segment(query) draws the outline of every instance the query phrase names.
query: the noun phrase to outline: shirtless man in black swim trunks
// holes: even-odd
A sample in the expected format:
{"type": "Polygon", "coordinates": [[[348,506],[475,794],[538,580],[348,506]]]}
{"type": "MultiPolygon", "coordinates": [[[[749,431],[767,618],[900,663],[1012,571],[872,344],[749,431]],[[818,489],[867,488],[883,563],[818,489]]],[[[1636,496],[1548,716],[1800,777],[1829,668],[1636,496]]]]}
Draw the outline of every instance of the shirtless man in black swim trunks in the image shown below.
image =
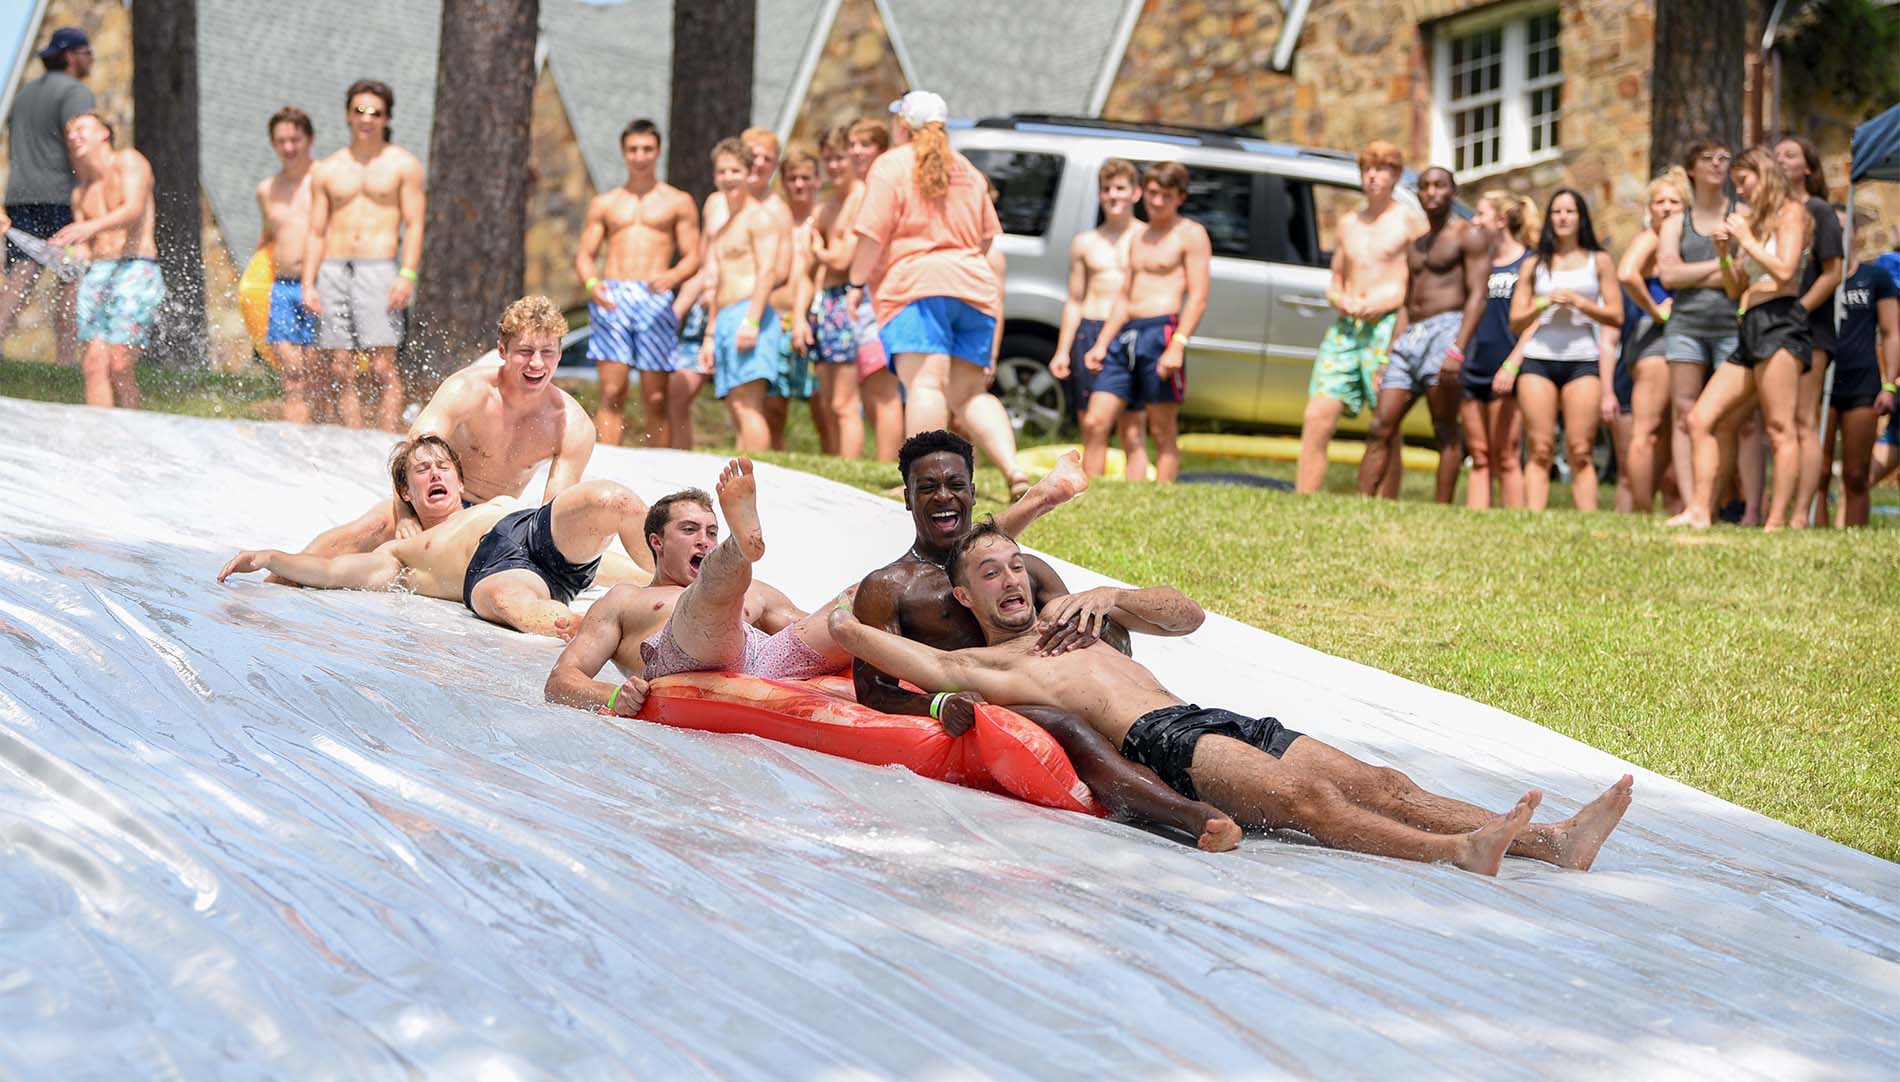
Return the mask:
{"type": "Polygon", "coordinates": [[[1455,183],[1449,170],[1434,165],[1419,175],[1417,193],[1429,228],[1407,245],[1406,329],[1391,342],[1357,482],[1361,494],[1397,498],[1402,471],[1392,461],[1401,447],[1403,419],[1419,398],[1426,398],[1439,445],[1436,502],[1451,503],[1464,456],[1458,416],[1462,394],[1458,380],[1466,352],[1481,323],[1488,295],[1489,243],[1482,230],[1452,213],[1455,183]]]}
{"type": "MultiPolygon", "coordinates": [[[[458,473],[473,501],[522,497],[537,467],[548,462],[547,480],[539,502],[546,503],[579,482],[595,448],[596,432],[592,419],[573,397],[552,382],[567,324],[558,307],[545,297],[531,296],[514,301],[501,315],[498,326],[498,360],[479,359],[446,378],[411,427],[408,439],[434,434],[449,442],[467,469],[458,473]]],[[[415,512],[402,500],[384,497],[357,519],[319,534],[302,550],[309,555],[328,556],[370,552],[392,539],[410,536],[422,529],[415,512]]],[[[600,572],[604,581],[628,581],[641,574],[647,554],[643,545],[626,557],[610,552],[600,572]]]]}
{"type": "MultiPolygon", "coordinates": [[[[854,602],[855,617],[869,625],[946,650],[980,645],[984,638],[975,618],[953,599],[945,564],[952,542],[968,527],[974,499],[971,444],[954,434],[938,430],[912,436],[900,451],[899,462],[916,531],[913,546],[896,560],[863,579],[854,602]]],[[[1239,842],[1240,830],[1229,817],[1210,805],[1175,794],[1149,770],[1129,762],[1083,720],[1067,710],[1032,705],[1011,707],[1049,731],[1069,756],[1081,780],[1113,812],[1180,830],[1210,852],[1231,849],[1239,842]]],[[[939,716],[947,733],[958,736],[973,724],[975,706],[984,696],[963,690],[942,698],[908,692],[891,676],[860,658],[852,667],[859,702],[887,713],[939,716]]],[[[997,518],[1013,534],[1087,484],[1072,461],[1065,466],[1073,475],[1047,478],[997,518]]],[[[1096,639],[1072,625],[1049,628],[1041,638],[1044,650],[1075,649],[1096,639]]],[[[1042,560],[1026,555],[1023,560],[1044,596],[1053,597],[1068,593],[1059,576],[1042,560]]],[[[1126,637],[1120,628],[1104,628],[1101,633],[1125,645],[1126,637]]]]}
{"type": "Polygon", "coordinates": [[[526,632],[569,639],[581,620],[566,604],[592,583],[601,555],[614,536],[638,545],[646,507],[632,491],[612,481],[594,480],[569,487],[548,504],[522,509],[506,496],[472,506],[464,500],[459,455],[442,437],[426,435],[398,444],[389,466],[396,496],[410,506],[423,527],[420,533],[386,542],[370,552],[331,557],[266,549],[240,552],[216,576],[221,583],[232,574],[264,570],[298,585],[324,589],[404,590],[446,600],[460,600],[480,618],[526,632]]]}
{"type": "Polygon", "coordinates": [[[1575,869],[1587,869],[1629,806],[1633,781],[1627,774],[1569,820],[1539,824],[1530,821],[1542,793],[1530,790],[1504,815],[1424,791],[1396,770],[1376,767],[1268,719],[1189,705],[1166,689],[1148,669],[1100,641],[1050,657],[1039,646],[1051,625],[1078,618],[1085,631],[1110,618],[1141,632],[1188,635],[1205,619],[1200,607],[1171,587],[1136,589],[1105,587],[1040,602],[1034,578],[1019,547],[991,521],[967,531],[945,555],[957,602],[968,609],[988,646],[946,651],[876,628],[839,609],[828,617],[834,639],[862,661],[926,689],[968,689],[1002,705],[1051,702],[1073,708],[1101,735],[1191,799],[1203,797],[1249,826],[1301,830],[1333,848],[1420,861],[1447,861],[1480,874],[1495,874],[1507,852],[1575,869]]]}

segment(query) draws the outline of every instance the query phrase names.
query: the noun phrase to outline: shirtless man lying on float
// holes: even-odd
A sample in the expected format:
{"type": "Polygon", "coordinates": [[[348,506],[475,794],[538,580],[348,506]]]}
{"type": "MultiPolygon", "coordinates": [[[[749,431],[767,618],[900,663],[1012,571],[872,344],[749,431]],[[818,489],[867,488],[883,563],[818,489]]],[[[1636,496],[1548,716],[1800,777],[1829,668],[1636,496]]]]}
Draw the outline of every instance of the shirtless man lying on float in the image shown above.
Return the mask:
{"type": "MultiPolygon", "coordinates": [[[[540,502],[545,504],[579,482],[597,441],[593,421],[573,397],[552,383],[567,323],[558,308],[544,296],[528,296],[514,302],[500,315],[498,339],[499,362],[479,360],[448,376],[411,426],[408,439],[438,435],[458,455],[458,475],[470,499],[478,503],[499,497],[520,498],[537,466],[550,461],[546,485],[540,502]]],[[[381,499],[358,519],[320,534],[303,551],[310,556],[333,556],[369,552],[393,539],[412,537],[425,527],[417,511],[402,499],[381,499]]],[[[606,582],[624,581],[646,574],[644,545],[627,560],[612,552],[605,555],[599,577],[606,582]]]]}
{"type": "Polygon", "coordinates": [[[1098,588],[1053,599],[1039,612],[1033,584],[1018,546],[991,522],[973,527],[953,546],[946,563],[957,601],[971,609],[989,645],[948,652],[863,624],[847,610],[832,611],[828,619],[833,641],[879,669],[929,690],[966,689],[1002,705],[1043,702],[1075,711],[1135,760],[1189,799],[1204,799],[1246,826],[1300,830],[1335,848],[1421,861],[1447,861],[1480,874],[1496,874],[1506,852],[1586,870],[1630,804],[1633,779],[1627,775],[1571,818],[1550,824],[1530,822],[1542,794],[1532,789],[1504,815],[1424,791],[1398,771],[1373,766],[1268,719],[1188,705],[1164,687],[1146,667],[1101,642],[1051,657],[1036,653],[1041,627],[1077,617],[1086,630],[1110,618],[1136,631],[1177,636],[1193,632],[1205,618],[1200,607],[1171,587],[1098,588]]]}
{"type": "Polygon", "coordinates": [[[423,526],[420,532],[385,542],[371,552],[329,556],[268,550],[240,551],[216,576],[221,583],[232,574],[263,570],[296,585],[326,589],[405,590],[445,600],[459,600],[481,618],[526,632],[570,638],[581,620],[567,604],[592,583],[602,554],[614,536],[635,544],[647,508],[632,491],[614,481],[594,480],[567,487],[549,503],[523,509],[505,495],[477,505],[465,501],[459,456],[446,440],[429,434],[399,443],[389,465],[395,494],[423,526]]]}
{"type": "MultiPolygon", "coordinates": [[[[752,577],[752,566],[765,552],[756,504],[756,479],[751,461],[743,456],[729,461],[715,487],[729,532],[722,542],[712,498],[698,488],[676,492],[655,502],[645,521],[645,539],[655,564],[651,583],[647,586],[617,585],[589,608],[579,629],[554,665],[544,688],[549,701],[631,717],[638,713],[650,680],[685,671],[728,671],[782,680],[797,680],[841,672],[852,660],[832,640],[822,613],[854,596],[857,586],[848,587],[813,616],[796,607],[781,591],[752,577]],[[610,659],[626,678],[620,685],[595,679],[610,659]]],[[[1079,472],[1070,460],[1006,512],[1018,529],[1072,495],[1079,472]]]]}

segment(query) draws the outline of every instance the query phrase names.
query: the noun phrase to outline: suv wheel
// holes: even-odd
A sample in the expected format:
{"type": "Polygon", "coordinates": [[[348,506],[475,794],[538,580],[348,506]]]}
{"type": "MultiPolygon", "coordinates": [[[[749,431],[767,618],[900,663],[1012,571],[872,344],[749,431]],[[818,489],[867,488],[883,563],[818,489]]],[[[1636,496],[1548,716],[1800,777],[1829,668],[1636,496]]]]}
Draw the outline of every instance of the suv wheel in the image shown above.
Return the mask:
{"type": "Polygon", "coordinates": [[[1049,372],[1046,361],[1053,346],[1041,336],[1007,333],[1002,340],[993,390],[1005,407],[1019,439],[1024,443],[1045,442],[1056,438],[1069,417],[1069,396],[1064,383],[1049,372]]]}

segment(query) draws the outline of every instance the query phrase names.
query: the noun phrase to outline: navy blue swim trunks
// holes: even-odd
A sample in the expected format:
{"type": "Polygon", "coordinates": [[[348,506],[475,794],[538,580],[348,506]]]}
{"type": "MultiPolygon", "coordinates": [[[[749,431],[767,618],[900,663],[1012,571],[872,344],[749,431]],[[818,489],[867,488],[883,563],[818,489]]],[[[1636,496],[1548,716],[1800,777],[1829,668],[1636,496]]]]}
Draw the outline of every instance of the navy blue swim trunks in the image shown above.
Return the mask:
{"type": "Polygon", "coordinates": [[[1149,768],[1167,785],[1190,800],[1201,799],[1189,774],[1195,747],[1204,735],[1220,735],[1243,742],[1279,758],[1302,734],[1287,728],[1273,718],[1253,718],[1218,708],[1204,709],[1192,703],[1153,710],[1139,717],[1124,736],[1120,751],[1126,759],[1149,768]]]}
{"type": "Polygon", "coordinates": [[[464,579],[464,602],[473,612],[472,591],[483,579],[506,570],[521,569],[532,571],[546,584],[551,598],[565,604],[591,585],[600,561],[598,557],[584,565],[568,562],[554,544],[551,531],[552,503],[535,508],[512,512],[501,519],[483,536],[471,557],[464,579]]]}

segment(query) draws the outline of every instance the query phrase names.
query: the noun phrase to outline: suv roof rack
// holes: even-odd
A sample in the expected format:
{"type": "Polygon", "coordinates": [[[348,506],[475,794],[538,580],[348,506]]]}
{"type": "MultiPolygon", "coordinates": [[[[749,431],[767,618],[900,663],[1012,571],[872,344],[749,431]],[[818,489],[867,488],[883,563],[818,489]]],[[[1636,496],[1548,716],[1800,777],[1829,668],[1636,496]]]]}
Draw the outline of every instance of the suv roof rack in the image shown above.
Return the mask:
{"type": "Polygon", "coordinates": [[[1173,143],[1286,156],[1319,157],[1338,160],[1354,160],[1349,152],[1303,147],[1269,141],[1246,129],[1215,129],[1189,126],[1118,121],[1086,116],[1043,113],[1016,113],[977,119],[972,126],[980,128],[1032,130],[1057,129],[1071,134],[1129,136],[1173,143]]]}

